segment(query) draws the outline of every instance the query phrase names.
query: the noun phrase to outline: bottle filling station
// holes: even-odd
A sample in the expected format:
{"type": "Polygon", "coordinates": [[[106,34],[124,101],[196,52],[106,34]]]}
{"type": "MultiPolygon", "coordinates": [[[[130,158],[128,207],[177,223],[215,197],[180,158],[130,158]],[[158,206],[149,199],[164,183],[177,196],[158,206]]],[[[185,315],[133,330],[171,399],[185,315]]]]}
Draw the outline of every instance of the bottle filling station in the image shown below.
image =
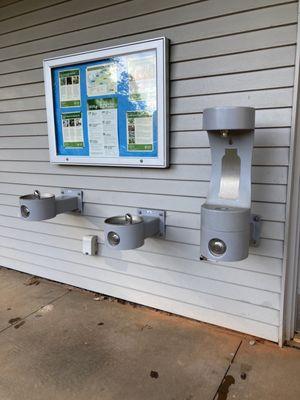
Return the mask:
{"type": "Polygon", "coordinates": [[[201,252],[202,258],[218,261],[238,261],[248,257],[250,238],[254,246],[258,244],[260,225],[260,217],[256,215],[251,215],[250,209],[251,205],[251,167],[254,137],[255,117],[255,109],[247,107],[216,107],[203,110],[203,129],[207,130],[211,149],[212,164],[211,177],[208,196],[206,201],[201,208],[201,252]]]}

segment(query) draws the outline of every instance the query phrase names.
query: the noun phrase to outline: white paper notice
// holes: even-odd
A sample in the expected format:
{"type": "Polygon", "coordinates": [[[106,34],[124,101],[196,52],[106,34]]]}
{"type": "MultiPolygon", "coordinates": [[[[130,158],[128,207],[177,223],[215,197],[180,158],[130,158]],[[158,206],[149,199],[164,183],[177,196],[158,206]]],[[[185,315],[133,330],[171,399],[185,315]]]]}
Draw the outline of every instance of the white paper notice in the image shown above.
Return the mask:
{"type": "Polygon", "coordinates": [[[74,112],[72,113],[62,113],[62,124],[63,146],[66,148],[84,148],[84,143],[82,123],[82,117],[81,112],[74,112]]]}
{"type": "Polygon", "coordinates": [[[88,99],[88,127],[89,139],[90,157],[118,157],[119,155],[118,133],[117,110],[117,98],[104,98],[100,99],[88,99]]]}
{"type": "Polygon", "coordinates": [[[94,96],[98,96],[112,94],[116,93],[117,89],[117,65],[111,62],[110,63],[106,63],[89,67],[86,70],[87,94],[89,97],[94,96]]]}
{"type": "Polygon", "coordinates": [[[148,52],[146,53],[133,55],[128,57],[127,61],[129,80],[129,92],[130,100],[137,101],[143,101],[147,103],[147,109],[152,110],[156,109],[156,56],[155,52],[148,52]]]}
{"type": "Polygon", "coordinates": [[[59,72],[59,82],[60,104],[61,107],[79,107],[81,103],[80,96],[80,73],[79,69],[74,69],[72,70],[66,70],[59,72]]]}
{"type": "Polygon", "coordinates": [[[138,111],[136,112],[127,112],[127,147],[128,151],[153,151],[153,118],[151,113],[144,111],[138,111]]]}

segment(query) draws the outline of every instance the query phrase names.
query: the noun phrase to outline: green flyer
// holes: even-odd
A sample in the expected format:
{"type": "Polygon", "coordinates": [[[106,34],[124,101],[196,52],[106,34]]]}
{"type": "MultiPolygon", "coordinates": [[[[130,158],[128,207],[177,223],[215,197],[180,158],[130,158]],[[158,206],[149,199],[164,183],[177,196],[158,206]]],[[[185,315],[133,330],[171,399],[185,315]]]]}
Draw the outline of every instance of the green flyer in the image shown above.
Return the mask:
{"type": "Polygon", "coordinates": [[[80,73],[79,69],[73,69],[71,70],[66,70],[59,72],[59,83],[60,105],[62,107],[79,107],[81,104],[80,95],[81,97],[80,90],[80,73]]]}
{"type": "Polygon", "coordinates": [[[127,112],[127,147],[128,151],[153,151],[153,117],[152,113],[145,111],[136,111],[134,112],[127,112]]]}
{"type": "Polygon", "coordinates": [[[63,146],[66,148],[84,148],[84,143],[82,123],[82,116],[81,112],[71,112],[69,113],[62,113],[62,124],[63,146]]]}

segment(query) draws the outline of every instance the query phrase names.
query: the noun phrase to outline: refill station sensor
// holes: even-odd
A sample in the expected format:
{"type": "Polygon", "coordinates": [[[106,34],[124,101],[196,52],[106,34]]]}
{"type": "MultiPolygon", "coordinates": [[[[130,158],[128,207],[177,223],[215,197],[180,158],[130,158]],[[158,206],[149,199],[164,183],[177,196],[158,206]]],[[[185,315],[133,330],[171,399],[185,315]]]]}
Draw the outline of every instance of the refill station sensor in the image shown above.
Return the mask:
{"type": "Polygon", "coordinates": [[[251,168],[254,136],[255,118],[255,109],[247,107],[216,107],[203,110],[203,129],[207,130],[211,149],[212,164],[211,177],[208,196],[206,201],[201,208],[201,254],[203,258],[218,261],[238,261],[248,257],[250,238],[257,246],[259,237],[260,223],[260,216],[251,216],[250,208],[251,204],[251,168]]]}

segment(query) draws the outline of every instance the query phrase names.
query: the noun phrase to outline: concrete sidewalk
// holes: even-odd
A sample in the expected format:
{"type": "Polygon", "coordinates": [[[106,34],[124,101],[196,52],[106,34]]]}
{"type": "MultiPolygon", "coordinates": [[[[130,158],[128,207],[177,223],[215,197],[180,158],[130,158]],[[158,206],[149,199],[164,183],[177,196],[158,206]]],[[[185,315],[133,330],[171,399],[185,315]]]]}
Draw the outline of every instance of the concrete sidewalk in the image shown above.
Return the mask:
{"type": "Polygon", "coordinates": [[[165,314],[142,307],[137,307],[101,297],[95,300],[95,294],[75,289],[41,279],[36,279],[24,274],[2,268],[0,274],[0,361],[1,365],[0,384],[0,400],[82,400],[208,400],[243,399],[264,400],[275,399],[300,400],[300,350],[288,348],[279,349],[277,345],[260,341],[251,347],[248,337],[182,318],[165,314]]]}

